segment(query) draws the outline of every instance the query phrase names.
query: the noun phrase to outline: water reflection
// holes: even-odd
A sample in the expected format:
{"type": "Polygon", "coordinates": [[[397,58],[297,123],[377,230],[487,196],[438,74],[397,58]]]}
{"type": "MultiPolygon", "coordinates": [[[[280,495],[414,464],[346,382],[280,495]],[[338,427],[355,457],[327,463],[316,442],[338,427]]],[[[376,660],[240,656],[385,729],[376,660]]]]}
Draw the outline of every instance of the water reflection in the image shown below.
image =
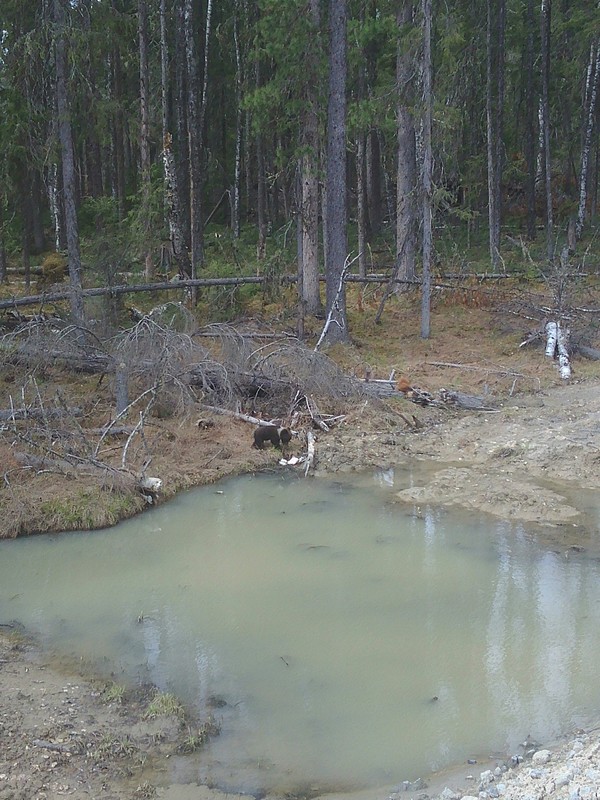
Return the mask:
{"type": "Polygon", "coordinates": [[[199,758],[176,761],[179,778],[210,781],[232,789],[293,788],[310,782],[330,786],[372,786],[409,779],[483,751],[513,751],[528,733],[543,742],[569,726],[581,713],[600,707],[598,625],[600,614],[599,564],[578,554],[572,559],[538,548],[524,528],[465,515],[393,505],[393,491],[409,485],[410,474],[389,473],[358,485],[251,476],[188,493],[169,504],[109,531],[0,542],[0,621],[19,619],[57,647],[103,664],[133,680],[151,680],[201,710],[221,699],[215,712],[222,720],[223,732],[199,758]]]}

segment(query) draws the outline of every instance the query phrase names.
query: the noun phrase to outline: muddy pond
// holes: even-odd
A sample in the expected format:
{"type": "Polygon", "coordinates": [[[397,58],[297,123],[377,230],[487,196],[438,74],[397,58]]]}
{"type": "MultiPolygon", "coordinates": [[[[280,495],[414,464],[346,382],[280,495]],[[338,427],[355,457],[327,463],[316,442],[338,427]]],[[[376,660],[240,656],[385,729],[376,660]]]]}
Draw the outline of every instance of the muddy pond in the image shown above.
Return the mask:
{"type": "Polygon", "coordinates": [[[344,480],[305,480],[283,475],[247,476],[189,492],[111,530],[0,541],[0,621],[18,620],[55,651],[82,658],[119,683],[151,681],[202,714],[210,705],[223,730],[200,754],[173,760],[173,782],[206,782],[234,792],[298,791],[300,787],[347,790],[397,784],[481,755],[514,753],[527,734],[545,743],[600,710],[600,560],[590,554],[555,552],[541,546],[529,529],[491,518],[396,504],[393,493],[411,484],[412,475],[398,471],[344,480]]]}

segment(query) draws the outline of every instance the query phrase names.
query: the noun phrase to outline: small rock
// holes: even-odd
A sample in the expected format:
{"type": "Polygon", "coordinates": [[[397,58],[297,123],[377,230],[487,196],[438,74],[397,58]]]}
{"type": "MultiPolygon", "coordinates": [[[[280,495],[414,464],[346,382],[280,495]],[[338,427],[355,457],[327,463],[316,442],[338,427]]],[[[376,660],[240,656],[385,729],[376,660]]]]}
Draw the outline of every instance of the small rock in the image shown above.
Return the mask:
{"type": "Polygon", "coordinates": [[[556,788],[560,788],[564,786],[568,785],[573,778],[574,774],[571,770],[567,770],[561,773],[555,778],[555,782],[556,788]]]}
{"type": "Polygon", "coordinates": [[[535,764],[544,764],[548,763],[551,759],[552,755],[550,751],[546,749],[542,749],[534,753],[532,757],[532,762],[535,764]]]}
{"type": "Polygon", "coordinates": [[[490,770],[486,770],[480,774],[480,780],[482,784],[489,784],[489,783],[494,781],[494,775],[492,771],[490,770]]]}
{"type": "Polygon", "coordinates": [[[534,779],[538,779],[542,777],[543,775],[543,771],[539,769],[531,769],[529,772],[529,776],[534,779]]]}
{"type": "Polygon", "coordinates": [[[439,796],[439,800],[459,800],[460,795],[448,787],[445,787],[439,796]]]}

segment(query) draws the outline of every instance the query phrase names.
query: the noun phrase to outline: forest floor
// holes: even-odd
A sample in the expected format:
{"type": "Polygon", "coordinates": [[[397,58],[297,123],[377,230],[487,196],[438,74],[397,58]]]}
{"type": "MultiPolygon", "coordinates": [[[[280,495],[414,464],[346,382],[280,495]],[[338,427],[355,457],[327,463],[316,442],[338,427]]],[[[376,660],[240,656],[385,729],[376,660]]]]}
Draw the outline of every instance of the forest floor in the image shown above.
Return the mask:
{"type": "MultiPolygon", "coordinates": [[[[526,320],[507,317],[500,308],[442,304],[434,308],[431,339],[419,339],[418,312],[399,302],[377,327],[359,316],[352,318],[354,342],[331,354],[346,370],[361,374],[367,362],[374,378],[385,378],[392,371],[433,394],[443,387],[483,396],[492,411],[480,412],[434,407],[422,408],[401,397],[388,401],[367,400],[343,409],[346,418],[329,433],[317,432],[316,476],[412,464],[420,477],[411,488],[398,487],[398,503],[458,505],[505,519],[535,523],[541,542],[568,555],[570,548],[598,549],[596,528],[587,512],[586,490],[600,489],[600,362],[575,360],[573,377],[567,384],[559,378],[555,362],[544,357],[542,344],[519,347],[531,330],[526,320]],[[414,416],[418,422],[416,429],[405,422],[414,416]]],[[[24,638],[4,626],[0,654],[0,800],[56,800],[60,797],[126,800],[153,796],[179,800],[212,796],[208,789],[167,787],[167,759],[187,735],[180,719],[147,720],[145,712],[149,698],[133,694],[124,702],[107,702],[106,687],[42,654],[24,638]]],[[[249,471],[291,469],[277,465],[281,454],[273,449],[254,451],[250,425],[199,409],[186,420],[160,419],[152,421],[152,473],[164,479],[164,500],[181,489],[249,471]],[[207,430],[196,425],[199,415],[215,424],[207,430]]],[[[97,487],[91,477],[23,471],[15,459],[8,429],[0,440],[0,460],[7,472],[0,496],[3,529],[9,534],[56,530],[57,519],[64,523],[66,506],[73,510],[73,528],[98,526],[143,509],[140,497],[119,506],[116,487],[97,487]],[[99,498],[110,505],[109,512],[98,510],[99,498]],[[78,509],[87,504],[92,511],[82,518],[78,509]]],[[[448,785],[465,785],[466,772],[480,767],[464,767],[448,778],[448,785]]],[[[6,386],[18,386],[19,376],[5,369],[6,386]]],[[[92,400],[97,414],[104,395],[101,387],[92,400]]],[[[79,391],[83,393],[93,385],[80,378],[79,391]]],[[[565,766],[568,752],[564,751],[555,763],[565,766]]],[[[298,454],[303,449],[299,441],[292,446],[298,454]]],[[[439,792],[447,778],[440,776],[439,792]]]]}

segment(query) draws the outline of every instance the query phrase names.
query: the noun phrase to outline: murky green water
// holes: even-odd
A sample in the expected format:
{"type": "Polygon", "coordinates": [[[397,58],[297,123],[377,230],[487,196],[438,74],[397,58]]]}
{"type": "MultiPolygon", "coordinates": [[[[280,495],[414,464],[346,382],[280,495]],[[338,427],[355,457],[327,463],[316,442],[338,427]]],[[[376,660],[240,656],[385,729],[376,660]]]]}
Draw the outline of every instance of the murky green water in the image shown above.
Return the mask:
{"type": "MultiPolygon", "coordinates": [[[[231,789],[292,788],[308,784],[329,787],[375,786],[402,781],[481,753],[514,751],[528,733],[544,742],[570,727],[580,716],[600,709],[600,562],[581,554],[570,557],[540,549],[524,529],[474,517],[407,508],[390,502],[394,494],[381,475],[358,484],[250,476],[186,493],[175,501],[110,530],[0,542],[0,623],[18,619],[55,648],[92,660],[118,680],[151,680],[201,711],[214,696],[228,703],[214,713],[223,720],[223,734],[197,759],[180,759],[175,764],[176,780],[211,781],[231,789]]],[[[410,476],[396,476],[396,489],[406,486],[410,476]]]]}

